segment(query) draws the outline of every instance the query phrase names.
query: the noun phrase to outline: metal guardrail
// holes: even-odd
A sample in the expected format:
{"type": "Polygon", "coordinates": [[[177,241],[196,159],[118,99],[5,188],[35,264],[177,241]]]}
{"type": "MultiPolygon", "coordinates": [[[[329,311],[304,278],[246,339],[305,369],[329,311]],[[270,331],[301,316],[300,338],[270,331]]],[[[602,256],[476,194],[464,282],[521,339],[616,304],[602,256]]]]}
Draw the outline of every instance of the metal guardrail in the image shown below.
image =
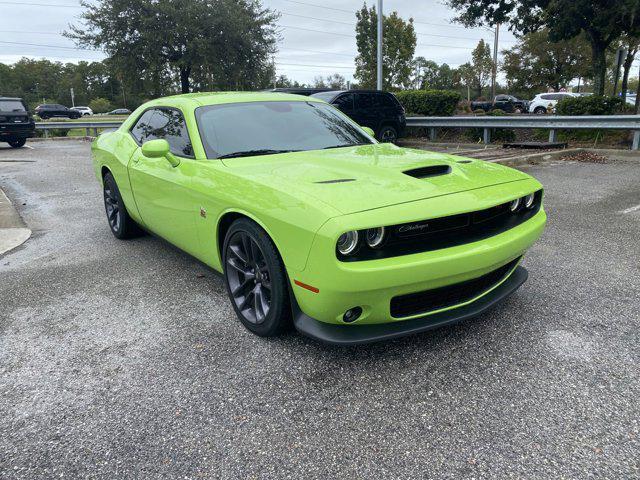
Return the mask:
{"type": "Polygon", "coordinates": [[[615,130],[630,130],[634,132],[632,150],[638,150],[640,146],[640,115],[583,116],[553,116],[542,115],[538,116],[495,116],[421,117],[407,117],[407,127],[425,127],[430,129],[430,138],[433,142],[437,137],[437,128],[483,128],[483,140],[487,145],[491,140],[491,129],[498,128],[516,129],[520,128],[529,129],[549,129],[549,142],[556,142],[558,129],[592,129],[615,130]]]}
{"type": "Polygon", "coordinates": [[[90,136],[93,130],[93,136],[97,136],[98,132],[98,129],[113,128],[118,128],[122,123],[122,121],[104,122],[89,122],[38,122],[35,124],[36,130],[44,130],[45,134],[45,137],[48,137],[48,131],[55,129],[68,129],[85,128],[86,136],[90,136]]]}

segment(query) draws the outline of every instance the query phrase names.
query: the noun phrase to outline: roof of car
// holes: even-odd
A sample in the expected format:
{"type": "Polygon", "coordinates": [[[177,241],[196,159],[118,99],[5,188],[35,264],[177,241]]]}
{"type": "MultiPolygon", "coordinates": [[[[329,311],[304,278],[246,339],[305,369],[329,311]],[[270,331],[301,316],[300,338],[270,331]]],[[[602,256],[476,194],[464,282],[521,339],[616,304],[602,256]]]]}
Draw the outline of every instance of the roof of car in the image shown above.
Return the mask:
{"type": "Polygon", "coordinates": [[[144,105],[149,106],[161,105],[172,106],[185,106],[186,103],[191,103],[193,107],[218,104],[265,101],[321,101],[307,96],[275,92],[213,92],[191,93],[159,98],[144,105]]]}

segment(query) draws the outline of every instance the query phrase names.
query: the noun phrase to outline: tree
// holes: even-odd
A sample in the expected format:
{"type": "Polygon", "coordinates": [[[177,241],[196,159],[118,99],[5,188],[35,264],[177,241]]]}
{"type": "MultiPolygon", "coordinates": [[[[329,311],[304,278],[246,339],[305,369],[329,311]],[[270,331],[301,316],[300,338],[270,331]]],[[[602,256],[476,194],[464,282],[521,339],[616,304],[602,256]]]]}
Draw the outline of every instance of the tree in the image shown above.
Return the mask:
{"type": "Polygon", "coordinates": [[[163,80],[172,72],[177,73],[182,93],[190,92],[194,77],[197,84],[225,88],[255,87],[273,77],[273,65],[271,60],[277,40],[275,21],[279,15],[268,9],[263,9],[258,0],[104,0],[98,3],[81,0],[84,11],[81,17],[83,24],[71,27],[65,35],[75,40],[78,46],[102,50],[110,56],[113,65],[120,73],[120,77],[133,82],[141,82],[150,78],[156,95],[161,89],[163,80]]]}
{"type": "Polygon", "coordinates": [[[461,65],[462,73],[462,77],[467,85],[475,89],[478,97],[482,96],[482,89],[488,85],[492,75],[493,67],[493,63],[490,46],[482,38],[472,52],[472,63],[461,65]]]}
{"type": "Polygon", "coordinates": [[[313,87],[316,88],[342,89],[346,89],[347,85],[345,77],[337,73],[332,74],[326,77],[321,76],[317,76],[314,78],[313,87]]]}
{"type": "MultiPolygon", "coordinates": [[[[412,18],[405,22],[395,11],[388,16],[383,16],[383,89],[402,88],[410,88],[413,70],[413,58],[417,41],[412,18]]],[[[377,44],[377,13],[375,7],[367,8],[366,4],[356,14],[357,19],[356,28],[356,41],[358,52],[356,59],[356,68],[355,77],[359,82],[362,88],[376,88],[377,44]]]]}
{"type": "Polygon", "coordinates": [[[595,93],[600,95],[604,94],[604,85],[606,73],[606,52],[608,47],[625,33],[636,37],[640,32],[640,2],[636,0],[454,0],[448,0],[448,4],[459,12],[458,21],[468,26],[480,25],[486,23],[493,25],[500,23],[508,23],[511,30],[518,34],[526,34],[547,27],[549,32],[549,37],[553,42],[569,40],[576,37],[581,33],[585,34],[591,48],[592,73],[595,93]]]}
{"type": "Polygon", "coordinates": [[[623,62],[623,71],[621,91],[623,106],[626,102],[627,91],[629,88],[629,78],[631,67],[640,47],[640,38],[628,37],[623,40],[622,44],[627,51],[626,57],[623,62]]]}
{"type": "Polygon", "coordinates": [[[547,29],[527,34],[521,37],[518,44],[509,50],[503,51],[503,61],[502,68],[506,75],[507,82],[510,90],[529,95],[546,91],[551,87],[557,91],[566,86],[574,79],[584,77],[589,74],[590,64],[589,43],[583,34],[567,41],[553,42],[549,40],[547,29]]]}

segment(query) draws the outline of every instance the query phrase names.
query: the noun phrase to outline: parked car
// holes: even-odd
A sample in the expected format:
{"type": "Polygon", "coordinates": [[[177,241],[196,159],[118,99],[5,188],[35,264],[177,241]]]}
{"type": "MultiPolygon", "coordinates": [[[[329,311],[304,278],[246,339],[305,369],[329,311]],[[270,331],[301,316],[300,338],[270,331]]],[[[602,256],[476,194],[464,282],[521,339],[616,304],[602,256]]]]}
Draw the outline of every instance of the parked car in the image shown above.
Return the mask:
{"type": "Polygon", "coordinates": [[[635,107],[636,99],[636,95],[635,93],[633,94],[629,94],[625,97],[625,101],[628,105],[633,106],[635,107]]]}
{"type": "Polygon", "coordinates": [[[20,148],[26,143],[26,139],[35,136],[35,124],[33,118],[29,115],[26,103],[20,98],[0,97],[0,141],[7,142],[12,148],[20,148]]]}
{"type": "Polygon", "coordinates": [[[521,113],[528,112],[529,102],[525,100],[521,100],[511,95],[502,94],[496,96],[493,101],[477,101],[471,102],[471,109],[474,110],[481,109],[487,112],[498,109],[508,113],[521,113]]]}
{"type": "Polygon", "coordinates": [[[119,108],[121,109],[116,109],[111,111],[106,114],[108,115],[127,115],[131,114],[131,111],[125,108],[119,108]]]}
{"type": "Polygon", "coordinates": [[[323,100],[333,105],[343,112],[360,125],[371,128],[375,132],[375,136],[379,141],[392,143],[405,133],[406,125],[405,110],[392,93],[375,90],[342,90],[340,91],[332,91],[313,94],[312,96],[323,100]]]}
{"type": "Polygon", "coordinates": [[[93,115],[93,113],[92,109],[86,106],[75,106],[77,107],[72,107],[71,110],[74,110],[80,112],[82,116],[88,116],[93,115]]]}
{"type": "Polygon", "coordinates": [[[309,96],[313,94],[318,93],[329,91],[332,91],[332,89],[324,88],[286,88],[277,88],[264,90],[264,91],[281,93],[296,94],[300,95],[309,96]]]}
{"type": "Polygon", "coordinates": [[[379,341],[423,331],[479,315],[515,291],[528,277],[520,261],[543,231],[546,222],[541,184],[524,172],[498,164],[378,143],[366,129],[318,98],[276,93],[194,93],[157,99],[140,106],[116,131],[103,133],[92,143],[93,170],[103,189],[106,224],[116,239],[127,239],[147,229],[222,273],[231,304],[243,326],[258,336],[275,336],[291,325],[310,337],[339,345],[379,341]]]}
{"type": "Polygon", "coordinates": [[[44,120],[55,117],[62,117],[72,119],[76,119],[81,117],[81,113],[78,111],[69,108],[60,104],[42,104],[35,107],[35,112],[40,118],[44,120]]]}
{"type": "Polygon", "coordinates": [[[568,97],[575,97],[579,96],[578,94],[566,92],[559,92],[555,93],[545,93],[536,95],[530,103],[529,106],[529,113],[544,114],[548,112],[548,110],[554,110],[557,103],[561,100],[568,97]]]}

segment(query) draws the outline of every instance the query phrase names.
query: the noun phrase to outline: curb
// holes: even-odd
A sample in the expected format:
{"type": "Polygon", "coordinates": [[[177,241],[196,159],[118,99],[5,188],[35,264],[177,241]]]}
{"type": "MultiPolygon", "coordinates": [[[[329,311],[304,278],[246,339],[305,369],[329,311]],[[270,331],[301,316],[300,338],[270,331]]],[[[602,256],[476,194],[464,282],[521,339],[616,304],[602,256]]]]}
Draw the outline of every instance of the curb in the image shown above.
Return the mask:
{"type": "Polygon", "coordinates": [[[0,256],[19,246],[29,239],[32,232],[26,225],[11,202],[0,188],[0,256]]]}

